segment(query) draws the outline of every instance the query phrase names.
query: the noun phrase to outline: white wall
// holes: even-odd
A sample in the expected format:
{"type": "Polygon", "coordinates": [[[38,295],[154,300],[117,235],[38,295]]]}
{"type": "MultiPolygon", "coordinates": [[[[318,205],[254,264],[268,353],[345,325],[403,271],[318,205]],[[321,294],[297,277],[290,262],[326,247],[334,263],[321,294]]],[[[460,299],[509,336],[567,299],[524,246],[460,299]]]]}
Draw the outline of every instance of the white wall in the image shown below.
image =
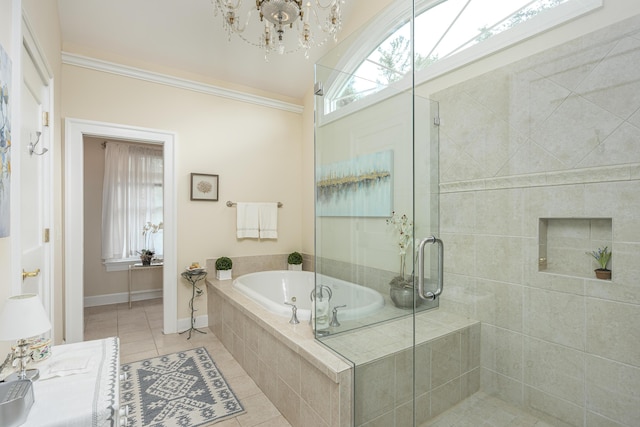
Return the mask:
{"type": "MultiPolygon", "coordinates": [[[[0,43],[9,54],[14,65],[20,62],[21,28],[20,12],[23,7],[26,14],[54,76],[54,93],[59,93],[58,79],[60,62],[59,55],[60,35],[57,16],[57,2],[42,2],[31,0],[0,0],[0,43]]],[[[12,294],[11,283],[21,281],[20,273],[12,269],[12,255],[11,251],[12,239],[18,238],[16,227],[12,224],[11,236],[0,240],[0,301],[3,301],[12,294]]],[[[62,293],[63,288],[62,271],[62,259],[55,259],[53,281],[55,300],[54,306],[55,316],[53,326],[58,343],[63,338],[62,293]]],[[[52,244],[54,252],[61,253],[61,202],[54,207],[54,225],[52,229],[52,244]]],[[[60,157],[60,137],[59,128],[55,125],[59,120],[59,103],[55,102],[52,116],[53,128],[53,143],[50,151],[59,161],[60,157]]],[[[55,176],[57,200],[61,199],[60,169],[56,168],[55,176]]],[[[12,147],[20,147],[20,137],[14,125],[12,147]]],[[[0,342],[0,354],[5,354],[12,343],[0,342]]],[[[19,175],[19,170],[14,166],[12,173],[12,186],[19,175]]],[[[19,87],[19,77],[14,72],[12,78],[18,84],[13,87],[19,87]]],[[[12,117],[14,121],[18,118],[15,108],[12,117]]],[[[12,96],[19,96],[18,92],[14,90],[12,96]]]]}
{"type": "MultiPolygon", "coordinates": [[[[319,165],[327,165],[369,154],[391,150],[393,154],[392,177],[392,203],[389,215],[393,211],[412,217],[413,186],[412,139],[412,96],[408,93],[399,95],[328,124],[320,126],[316,130],[319,145],[316,151],[316,160],[319,165]]],[[[400,259],[395,230],[386,224],[387,217],[318,217],[317,222],[317,255],[326,259],[337,260],[357,265],[372,267],[399,273],[400,259]]],[[[406,273],[412,273],[409,266],[406,273]]]]}
{"type": "MultiPolygon", "coordinates": [[[[0,238],[0,308],[6,299],[12,295],[12,290],[11,279],[12,275],[11,254],[11,237],[0,238]]],[[[0,29],[0,44],[12,59],[15,60],[12,50],[12,35],[13,25],[11,19],[13,11],[11,0],[0,0],[0,29]]],[[[0,355],[5,355],[10,350],[11,342],[0,341],[0,355]]]]}
{"type": "Polygon", "coordinates": [[[61,36],[59,25],[57,2],[53,1],[44,2],[37,0],[22,0],[22,7],[45,57],[53,76],[53,107],[50,113],[50,130],[52,137],[50,152],[53,157],[54,167],[53,171],[54,205],[52,209],[53,219],[51,230],[51,238],[52,250],[54,254],[52,283],[54,296],[54,329],[57,344],[61,342],[64,337],[64,281],[63,258],[57,255],[63,253],[62,228],[63,217],[62,202],[62,169],[61,118],[60,114],[61,96],[61,60],[60,56],[61,36]]]}

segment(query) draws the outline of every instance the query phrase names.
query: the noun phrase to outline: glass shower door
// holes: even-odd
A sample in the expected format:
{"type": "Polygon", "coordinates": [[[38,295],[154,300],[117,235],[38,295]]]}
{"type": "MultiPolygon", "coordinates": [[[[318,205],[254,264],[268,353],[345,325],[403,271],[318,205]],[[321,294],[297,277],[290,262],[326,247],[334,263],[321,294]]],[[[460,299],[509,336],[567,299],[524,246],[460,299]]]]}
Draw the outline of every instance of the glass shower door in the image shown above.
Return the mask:
{"type": "MultiPolygon", "coordinates": [[[[399,90],[389,87],[383,89],[375,101],[334,109],[341,99],[335,96],[345,84],[357,89],[359,77],[317,64],[316,69],[316,259],[316,308],[313,323],[317,339],[352,362],[354,369],[353,425],[416,426],[429,416],[429,354],[427,346],[415,346],[415,314],[436,307],[439,300],[423,300],[417,294],[417,245],[422,239],[437,234],[437,104],[426,99],[415,97],[411,89],[399,90]],[[342,300],[343,285],[368,291],[342,300]]],[[[438,265],[436,245],[426,244],[424,277],[436,277],[430,270],[438,265]]],[[[427,280],[426,291],[435,291],[435,284],[427,280]]]]}

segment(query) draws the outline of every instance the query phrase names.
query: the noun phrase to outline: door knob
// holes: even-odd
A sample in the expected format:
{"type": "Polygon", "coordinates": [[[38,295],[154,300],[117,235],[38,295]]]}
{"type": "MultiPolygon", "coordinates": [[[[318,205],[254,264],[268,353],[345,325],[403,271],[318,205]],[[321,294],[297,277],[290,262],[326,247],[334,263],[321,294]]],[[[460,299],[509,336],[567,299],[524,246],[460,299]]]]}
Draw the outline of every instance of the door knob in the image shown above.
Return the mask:
{"type": "Polygon", "coordinates": [[[39,275],[40,271],[39,267],[38,269],[35,270],[31,272],[27,272],[23,269],[22,274],[22,278],[23,282],[26,278],[36,277],[39,275]]]}

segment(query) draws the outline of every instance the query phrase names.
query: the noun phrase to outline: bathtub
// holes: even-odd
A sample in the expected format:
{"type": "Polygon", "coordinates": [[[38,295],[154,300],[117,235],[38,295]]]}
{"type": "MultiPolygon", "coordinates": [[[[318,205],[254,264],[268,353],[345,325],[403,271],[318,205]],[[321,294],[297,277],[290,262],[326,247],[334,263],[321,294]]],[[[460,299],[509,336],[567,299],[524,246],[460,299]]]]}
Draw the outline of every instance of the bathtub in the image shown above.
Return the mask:
{"type": "MultiPolygon", "coordinates": [[[[233,281],[232,286],[270,311],[284,317],[290,317],[293,309],[283,302],[294,303],[298,309],[297,313],[300,320],[308,320],[311,312],[311,302],[310,295],[315,283],[315,273],[306,271],[266,271],[248,274],[238,277],[233,281]]],[[[318,274],[318,285],[328,286],[332,292],[332,297],[330,303],[330,310],[339,305],[347,305],[339,310],[339,321],[358,319],[375,313],[384,306],[384,297],[379,293],[372,289],[341,280],[318,274]]]]}

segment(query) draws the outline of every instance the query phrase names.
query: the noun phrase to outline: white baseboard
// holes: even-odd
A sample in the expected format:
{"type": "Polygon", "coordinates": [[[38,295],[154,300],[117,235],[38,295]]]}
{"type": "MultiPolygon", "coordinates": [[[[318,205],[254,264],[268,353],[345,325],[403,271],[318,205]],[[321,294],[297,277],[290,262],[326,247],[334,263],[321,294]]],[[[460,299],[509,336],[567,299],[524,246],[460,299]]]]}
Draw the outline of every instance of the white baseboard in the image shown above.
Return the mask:
{"type": "MultiPolygon", "coordinates": [[[[128,303],[128,295],[127,291],[122,293],[117,293],[104,295],[84,297],[84,307],[89,307],[107,305],[121,303],[128,303]]],[[[133,291],[131,297],[132,301],[139,301],[151,299],[162,298],[162,289],[155,290],[133,291]]]]}
{"type": "MultiPolygon", "coordinates": [[[[86,297],[84,299],[84,306],[89,307],[107,305],[128,302],[128,293],[117,293],[105,295],[86,297]]],[[[138,291],[132,292],[132,301],[138,301],[158,298],[162,298],[162,289],[156,290],[138,291]]],[[[178,332],[185,331],[191,327],[191,318],[178,319],[177,326],[178,332]]],[[[208,328],[208,315],[202,315],[195,318],[195,328],[208,328]]]]}
{"type": "MultiPolygon", "coordinates": [[[[202,315],[195,318],[195,328],[208,328],[208,315],[202,315]]],[[[185,331],[191,327],[191,318],[183,318],[178,320],[178,332],[185,331]]]]}

